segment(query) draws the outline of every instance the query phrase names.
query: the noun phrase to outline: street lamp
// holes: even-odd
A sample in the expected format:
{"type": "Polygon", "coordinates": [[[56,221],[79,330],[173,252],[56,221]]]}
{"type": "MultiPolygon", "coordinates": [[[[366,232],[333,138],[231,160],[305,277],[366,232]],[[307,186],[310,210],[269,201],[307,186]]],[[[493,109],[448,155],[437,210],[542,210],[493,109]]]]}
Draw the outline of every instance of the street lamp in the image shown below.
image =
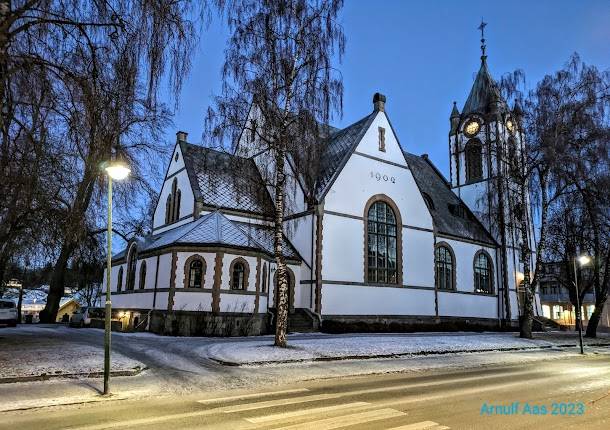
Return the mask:
{"type": "Polygon", "coordinates": [[[577,259],[581,267],[587,265],[591,260],[590,256],[582,255],[573,259],[574,279],[576,294],[577,307],[576,314],[576,322],[578,326],[579,337],[580,349],[580,353],[584,354],[583,340],[582,329],[582,323],[581,308],[577,275],[576,263],[577,259]]]}
{"type": "Polygon", "coordinates": [[[107,262],[106,285],[105,318],[104,358],[104,379],[103,394],[108,396],[109,392],[110,362],[111,330],[111,313],[112,309],[111,304],[111,268],[112,246],[112,180],[123,180],[129,175],[130,171],[126,164],[119,159],[115,159],[105,164],[104,168],[108,177],[108,211],[107,234],[107,262]]]}

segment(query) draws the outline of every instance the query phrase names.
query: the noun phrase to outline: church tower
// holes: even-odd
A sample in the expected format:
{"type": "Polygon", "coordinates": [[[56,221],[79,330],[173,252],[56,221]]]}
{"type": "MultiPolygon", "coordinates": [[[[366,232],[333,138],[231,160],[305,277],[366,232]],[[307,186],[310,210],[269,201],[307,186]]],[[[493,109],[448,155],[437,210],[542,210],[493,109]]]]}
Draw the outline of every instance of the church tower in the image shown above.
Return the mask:
{"type": "MultiPolygon", "coordinates": [[[[510,221],[509,213],[514,213],[511,206],[520,200],[516,198],[517,186],[510,179],[509,170],[521,165],[518,161],[522,154],[522,136],[519,126],[521,111],[518,104],[511,110],[502,95],[499,87],[492,77],[488,69],[484,31],[486,23],[482,22],[479,28],[481,32],[481,61],[479,69],[465,104],[460,113],[455,102],[450,117],[449,143],[451,187],[499,243],[497,286],[503,303],[504,315],[507,320],[516,320],[519,315],[518,287],[523,277],[523,264],[521,256],[522,236],[510,221]]],[[[532,250],[532,234],[527,234],[525,239],[532,250]]]]}

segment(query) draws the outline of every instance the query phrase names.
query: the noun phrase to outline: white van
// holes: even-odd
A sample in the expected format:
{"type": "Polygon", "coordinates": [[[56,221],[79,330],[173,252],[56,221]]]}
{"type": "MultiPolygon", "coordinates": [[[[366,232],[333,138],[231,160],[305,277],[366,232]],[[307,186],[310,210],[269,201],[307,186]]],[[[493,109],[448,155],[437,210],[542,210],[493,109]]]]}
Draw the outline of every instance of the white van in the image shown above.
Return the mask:
{"type": "Polygon", "coordinates": [[[15,302],[11,300],[4,299],[0,299],[0,324],[5,324],[11,327],[15,327],[17,323],[17,310],[15,302]]]}

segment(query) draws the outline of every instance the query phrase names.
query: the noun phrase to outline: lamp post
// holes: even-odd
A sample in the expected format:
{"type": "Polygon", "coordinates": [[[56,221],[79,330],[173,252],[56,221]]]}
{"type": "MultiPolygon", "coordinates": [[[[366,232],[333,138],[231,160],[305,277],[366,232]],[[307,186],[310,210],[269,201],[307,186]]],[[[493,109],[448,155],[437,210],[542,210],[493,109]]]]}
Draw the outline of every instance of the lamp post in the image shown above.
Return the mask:
{"type": "Polygon", "coordinates": [[[589,263],[591,259],[587,256],[583,255],[583,256],[573,258],[574,280],[576,295],[577,306],[576,315],[576,323],[578,326],[579,337],[580,349],[580,353],[584,354],[583,340],[582,329],[582,325],[581,306],[580,302],[577,272],[576,259],[579,262],[581,267],[589,263]]]}
{"type": "Polygon", "coordinates": [[[112,247],[112,180],[123,180],[129,175],[130,169],[123,163],[119,160],[113,160],[104,167],[108,177],[108,210],[107,233],[107,257],[106,280],[105,322],[104,353],[104,379],[103,394],[108,396],[109,392],[110,364],[111,330],[111,294],[110,290],[111,286],[111,269],[112,247]]]}

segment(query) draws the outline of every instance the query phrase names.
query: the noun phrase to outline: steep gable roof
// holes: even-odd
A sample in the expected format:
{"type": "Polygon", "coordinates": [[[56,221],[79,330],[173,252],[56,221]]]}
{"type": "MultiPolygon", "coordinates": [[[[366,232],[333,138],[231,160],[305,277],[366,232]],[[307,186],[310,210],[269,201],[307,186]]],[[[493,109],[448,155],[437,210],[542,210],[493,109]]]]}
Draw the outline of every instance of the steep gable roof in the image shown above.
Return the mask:
{"type": "Polygon", "coordinates": [[[258,214],[269,215],[273,213],[273,204],[257,167],[252,159],[239,156],[184,142],[180,142],[181,149],[186,169],[196,200],[202,202],[205,206],[243,211],[258,214]]]}
{"type": "Polygon", "coordinates": [[[462,201],[451,189],[447,181],[426,156],[421,157],[404,151],[408,165],[421,192],[425,194],[425,198],[431,200],[433,205],[430,210],[435,226],[440,233],[485,243],[495,246],[496,242],[489,233],[462,201]]]}
{"type": "Polygon", "coordinates": [[[340,172],[372,123],[378,111],[373,112],[356,122],[340,130],[330,129],[330,136],[321,143],[324,147],[321,153],[320,160],[320,168],[315,193],[318,200],[322,199],[328,191],[335,178],[340,172]]]}

